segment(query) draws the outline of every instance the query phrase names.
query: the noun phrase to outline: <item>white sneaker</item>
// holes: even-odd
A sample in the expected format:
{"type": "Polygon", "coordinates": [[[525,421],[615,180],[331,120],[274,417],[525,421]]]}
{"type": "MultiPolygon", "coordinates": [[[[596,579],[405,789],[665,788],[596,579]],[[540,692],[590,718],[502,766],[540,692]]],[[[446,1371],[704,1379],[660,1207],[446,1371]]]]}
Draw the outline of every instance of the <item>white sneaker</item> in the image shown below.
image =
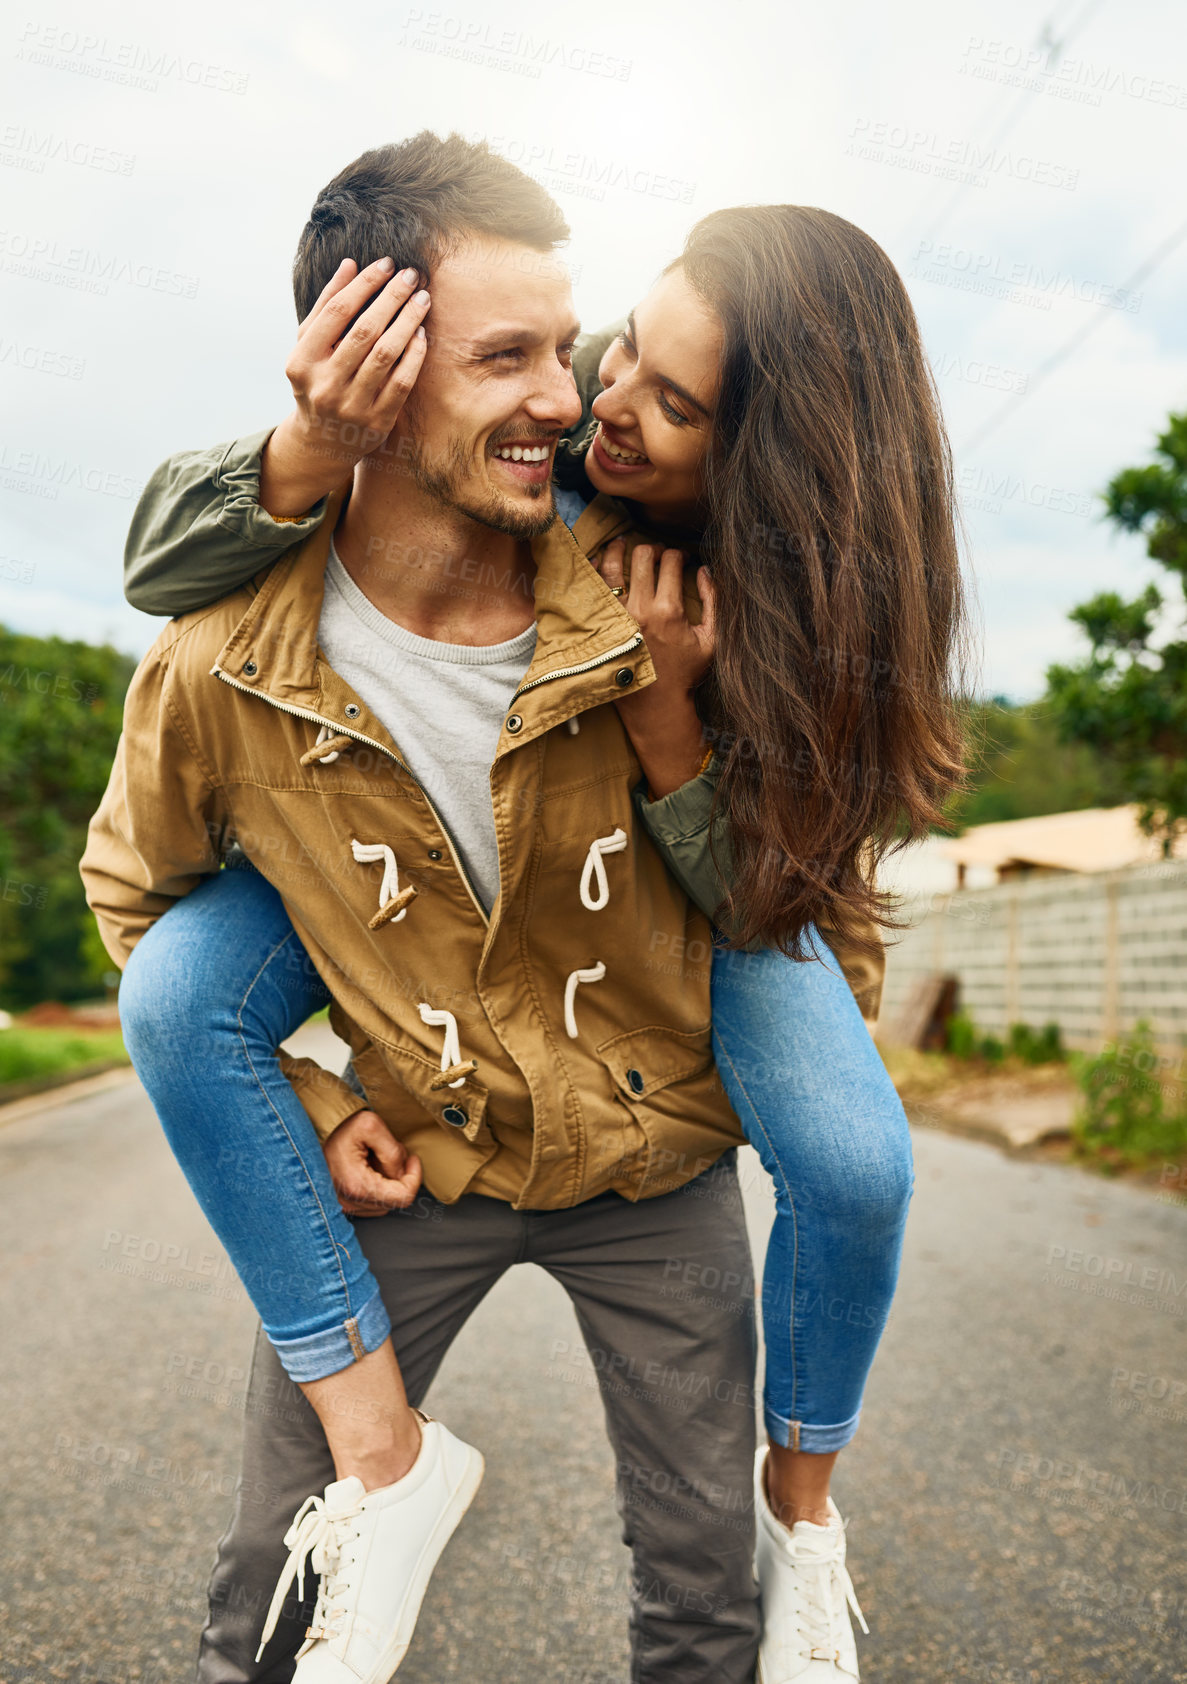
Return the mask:
{"type": "Polygon", "coordinates": [[[394,1484],[368,1492],[356,1475],[330,1484],[323,1498],[313,1495],[302,1505],[283,1539],[291,1552],[274,1594],[257,1656],[260,1660],[294,1578],[303,1596],[306,1561],[322,1576],[312,1624],[298,1656],[293,1684],[387,1684],[407,1653],[427,1585],[441,1553],[475,1495],[483,1477],[484,1461],[479,1452],[418,1411],[423,1424],[421,1448],[411,1470],[394,1484]]]}
{"type": "Polygon", "coordinates": [[[828,1504],[830,1520],[824,1527],[802,1520],[789,1529],[774,1514],[767,1500],[764,1477],[767,1452],[764,1445],[756,1457],[755,1500],[757,1544],[755,1566],[761,1594],[763,1625],[756,1684],[846,1684],[859,1679],[856,1645],[848,1613],[850,1607],[868,1636],[868,1630],[846,1568],[844,1523],[830,1497],[828,1504]]]}

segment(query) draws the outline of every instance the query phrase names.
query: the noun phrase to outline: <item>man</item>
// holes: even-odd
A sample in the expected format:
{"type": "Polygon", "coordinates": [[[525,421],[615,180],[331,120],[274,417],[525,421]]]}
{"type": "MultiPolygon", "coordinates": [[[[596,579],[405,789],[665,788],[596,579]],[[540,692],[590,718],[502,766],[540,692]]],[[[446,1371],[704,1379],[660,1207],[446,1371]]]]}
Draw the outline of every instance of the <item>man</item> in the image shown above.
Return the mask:
{"type": "MultiPolygon", "coordinates": [[[[553,249],[568,231],[543,191],[482,148],[426,135],[363,156],[320,195],[293,270],[300,319],[333,311],[356,399],[353,443],[318,420],[334,360],[305,328],[290,366],[299,411],[267,441],[252,519],[297,518],[332,491],[326,523],[262,580],[170,625],[141,667],[128,698],[124,740],[81,869],[107,945],[119,963],[168,907],[214,869],[230,835],[282,895],[301,940],[331,992],[369,1102],[422,1164],[438,1220],[362,1223],[359,1234],[387,1305],[409,1402],[418,1403],[467,1313],[515,1260],[537,1261],[569,1290],[601,1378],[626,1536],[634,1551],[633,1678],[646,1684],[748,1681],[758,1645],[749,1500],[754,1437],[749,1253],[730,1149],[741,1136],[711,1064],[706,921],[667,873],[635,810],[638,771],[612,702],[656,675],[637,628],[555,518],[550,481],[555,444],[580,413],[569,361],[577,331],[567,279],[553,249]],[[412,638],[471,649],[532,634],[521,677],[487,708],[493,763],[482,786],[451,776],[445,737],[385,679],[383,648],[412,638]],[[685,1304],[661,1296],[664,1264],[675,1256],[740,1281],[737,1297],[685,1304]],[[389,321],[404,264],[430,280],[427,338],[389,321]],[[354,253],[365,266],[388,258],[393,291],[346,329],[374,285],[342,286],[341,259],[354,253]],[[327,558],[334,589],[354,606],[353,630],[344,635],[325,584],[327,558]],[[591,860],[602,874],[612,843],[614,874],[599,895],[588,893],[591,860]],[[645,1388],[615,1382],[621,1371],[649,1376],[645,1388]]],[[[267,1599],[285,1560],[280,1537],[295,1508],[332,1478],[324,1435],[260,1338],[247,1407],[243,1486],[217,1561],[199,1664],[201,1684],[288,1679],[305,1621],[286,1609],[256,1662],[267,1599]]],[[[379,1680],[350,1624],[372,1589],[346,1586],[345,1638],[318,1640],[297,1665],[300,1681],[379,1680]]],[[[332,1152],[359,1122],[358,1096],[332,1080],[304,1085],[303,1096],[332,1152]]]]}

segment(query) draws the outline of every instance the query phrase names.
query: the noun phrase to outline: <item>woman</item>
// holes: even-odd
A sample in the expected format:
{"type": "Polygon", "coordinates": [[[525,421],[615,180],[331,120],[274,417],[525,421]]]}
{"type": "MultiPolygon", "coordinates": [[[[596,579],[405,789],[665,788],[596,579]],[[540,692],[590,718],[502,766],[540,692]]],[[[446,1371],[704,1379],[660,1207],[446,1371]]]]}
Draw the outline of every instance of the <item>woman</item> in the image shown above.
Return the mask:
{"type": "MultiPolygon", "coordinates": [[[[905,1120],[842,971],[867,989],[878,962],[873,864],[893,844],[925,833],[960,774],[949,668],[962,613],[947,448],[913,314],[898,275],[878,246],[842,219],[803,207],[757,207],[707,217],[602,358],[591,417],[569,439],[560,504],[580,544],[641,624],[659,679],[618,708],[643,769],[670,865],[723,932],[712,962],[715,1049],[728,1096],[775,1184],[777,1211],[763,1278],[768,1450],[759,1460],[759,1573],[764,1592],[763,1678],[857,1678],[842,1525],[828,1490],[834,1460],[857,1427],[862,1393],[894,1290],[912,1174],[905,1120]],[[683,555],[699,550],[709,564],[696,574],[706,614],[685,597],[683,555]]],[[[384,1317],[302,1109],[274,1060],[274,1049],[325,997],[273,891],[251,871],[219,874],[170,911],[135,949],[121,996],[130,1047],[185,1170],[237,1266],[281,1355],[322,1416],[340,1474],[368,1469],[365,1423],[346,1439],[329,1395],[349,1354],[319,1350],[314,1288],[320,1273],[348,1283],[367,1363],[378,1357],[384,1317]],[[269,1237],[268,1257],[285,1290],[269,1299],[234,1246],[251,1226],[251,1201],[268,1183],[260,1157],[312,1189],[324,1227],[324,1255],[311,1257],[299,1234],[269,1237]],[[187,1098],[170,1051],[150,1044],[161,995],[184,969],[191,1002],[223,1024],[224,1041],[187,1098]],[[247,912],[267,960],[241,979],[227,966],[228,937],[247,912]],[[214,1166],[223,1133],[253,1160],[253,1180],[230,1188],[214,1166]],[[209,1079],[231,1080],[225,1111],[210,1115],[209,1079]]],[[[415,1174],[376,1118],[375,1146],[414,1194],[415,1174]]],[[[203,587],[195,607],[243,582],[244,564],[203,587]]],[[[374,1382],[393,1407],[403,1397],[393,1359],[374,1382]]],[[[141,585],[132,600],[159,613],[163,604],[141,585]]],[[[165,610],[186,605],[173,578],[165,610]]]]}

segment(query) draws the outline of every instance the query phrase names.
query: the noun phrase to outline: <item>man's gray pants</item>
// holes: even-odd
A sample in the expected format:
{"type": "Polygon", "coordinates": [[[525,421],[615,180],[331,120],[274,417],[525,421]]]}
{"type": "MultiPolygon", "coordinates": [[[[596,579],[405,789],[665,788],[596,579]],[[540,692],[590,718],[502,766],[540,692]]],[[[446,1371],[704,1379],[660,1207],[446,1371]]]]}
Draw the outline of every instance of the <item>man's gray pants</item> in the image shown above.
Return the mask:
{"type": "MultiPolygon", "coordinates": [[[[549,1272],[568,1292],[597,1374],[617,1468],[617,1504],[633,1561],[630,1614],[631,1684],[751,1684],[760,1626],[752,1566],[755,1344],[753,1275],[733,1151],[707,1171],[678,1191],[633,1203],[612,1192],[564,1211],[516,1211],[500,1200],[472,1194],[447,1207],[423,1193],[411,1211],[357,1222],[357,1231],[393,1322],[393,1342],[411,1402],[420,1403],[458,1331],[498,1279],[515,1263],[533,1262],[549,1272]]],[[[314,1599],[290,1600],[260,1664],[254,1658],[272,1594],[287,1556],[282,1537],[300,1504],[335,1478],[322,1426],[259,1331],[246,1404],[242,1472],[230,1525],[219,1545],[198,1662],[198,1684],[288,1684],[314,1599]]],[[[481,1646],[473,1655],[473,1677],[482,1677],[481,1646]]]]}

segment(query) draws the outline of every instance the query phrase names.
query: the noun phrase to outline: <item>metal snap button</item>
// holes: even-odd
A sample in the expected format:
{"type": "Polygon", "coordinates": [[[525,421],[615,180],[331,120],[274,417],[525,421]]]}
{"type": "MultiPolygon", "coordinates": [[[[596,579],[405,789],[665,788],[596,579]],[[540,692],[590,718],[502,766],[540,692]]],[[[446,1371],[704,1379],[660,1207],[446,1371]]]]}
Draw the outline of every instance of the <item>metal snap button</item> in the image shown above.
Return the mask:
{"type": "Polygon", "coordinates": [[[345,716],[350,719],[355,719],[360,715],[361,709],[358,704],[351,703],[347,703],[344,708],[345,716]]]}
{"type": "Polygon", "coordinates": [[[440,861],[443,857],[443,851],[439,849],[433,848],[428,850],[428,859],[435,861],[440,861]]]}
{"type": "Polygon", "coordinates": [[[626,1079],[632,1091],[636,1094],[641,1094],[645,1085],[644,1077],[638,1069],[631,1068],[626,1073],[626,1079]]]}
{"type": "Polygon", "coordinates": [[[635,675],[633,669],[628,667],[624,667],[617,670],[615,674],[615,682],[617,686],[624,688],[630,685],[633,681],[635,675]]]}
{"type": "Polygon", "coordinates": [[[250,660],[245,663],[243,670],[246,676],[255,676],[258,671],[257,665],[254,661],[250,660]]]}
{"type": "Polygon", "coordinates": [[[521,716],[517,714],[513,714],[506,719],[506,728],[508,732],[514,734],[519,732],[522,728],[524,722],[521,716]]]}
{"type": "Polygon", "coordinates": [[[457,1127],[464,1127],[468,1121],[467,1113],[463,1108],[451,1104],[444,1108],[442,1114],[444,1120],[451,1125],[457,1127]]]}

